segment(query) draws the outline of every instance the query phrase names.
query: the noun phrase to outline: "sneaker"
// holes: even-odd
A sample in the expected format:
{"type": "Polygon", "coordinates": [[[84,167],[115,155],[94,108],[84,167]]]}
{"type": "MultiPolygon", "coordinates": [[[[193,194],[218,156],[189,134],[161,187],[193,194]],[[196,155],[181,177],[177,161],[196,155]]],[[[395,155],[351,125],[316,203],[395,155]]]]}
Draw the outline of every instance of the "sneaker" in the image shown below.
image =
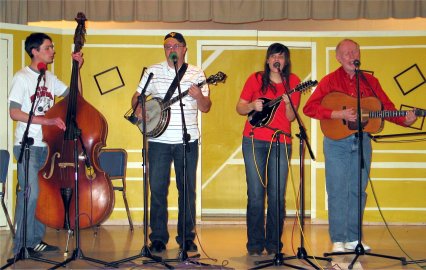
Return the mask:
{"type": "Polygon", "coordinates": [[[41,253],[36,251],[32,248],[27,248],[28,253],[30,257],[37,258],[42,257],[42,254],[41,253]]]}
{"type": "MultiPolygon", "coordinates": [[[[353,241],[351,242],[346,242],[344,246],[345,249],[350,250],[355,250],[356,246],[358,245],[358,241],[353,241]]],[[[371,248],[367,245],[365,243],[361,242],[363,247],[365,251],[367,250],[371,250],[371,248]]]]}
{"type": "Polygon", "coordinates": [[[166,250],[166,245],[162,242],[158,240],[154,240],[150,245],[149,248],[151,252],[155,253],[159,253],[165,250],[166,250]]]}
{"type": "Polygon", "coordinates": [[[258,251],[248,251],[249,256],[254,257],[258,257],[262,255],[262,252],[258,251]]]}
{"type": "Polygon", "coordinates": [[[23,250],[20,250],[16,255],[15,253],[14,257],[7,260],[7,263],[15,263],[17,259],[18,260],[22,260],[27,259],[27,255],[30,257],[34,258],[38,258],[42,257],[42,254],[39,252],[33,250],[35,249],[31,248],[27,248],[26,251],[27,249],[28,254],[23,253],[23,250]]]}
{"type": "Polygon", "coordinates": [[[61,250],[59,248],[59,247],[47,244],[47,243],[42,241],[34,247],[33,250],[37,252],[53,252],[61,250]]]}
{"type": "Polygon", "coordinates": [[[345,244],[342,242],[335,242],[333,243],[332,252],[345,252],[345,244]]]}

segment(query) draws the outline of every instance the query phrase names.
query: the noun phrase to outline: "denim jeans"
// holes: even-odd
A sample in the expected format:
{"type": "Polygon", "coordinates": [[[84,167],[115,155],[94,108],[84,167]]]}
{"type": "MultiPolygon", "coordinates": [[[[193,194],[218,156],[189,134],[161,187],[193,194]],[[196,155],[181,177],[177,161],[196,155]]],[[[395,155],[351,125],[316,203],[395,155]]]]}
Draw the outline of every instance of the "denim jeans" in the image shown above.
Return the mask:
{"type": "MultiPolygon", "coordinates": [[[[38,173],[42,167],[47,157],[47,147],[38,147],[30,146],[29,151],[30,155],[28,165],[28,180],[27,193],[25,189],[25,165],[26,161],[25,156],[25,151],[22,159],[22,163],[18,163],[17,169],[18,181],[20,188],[18,192],[15,213],[15,219],[17,227],[13,250],[14,254],[17,254],[23,246],[30,247],[35,247],[42,239],[45,233],[45,225],[36,219],[35,215],[38,196],[39,196],[38,173]],[[26,245],[23,243],[24,239],[23,227],[24,219],[24,206],[25,194],[27,194],[28,204],[27,202],[26,229],[26,245]]],[[[15,145],[13,149],[15,159],[18,160],[20,153],[21,146],[17,146],[15,145]]]]}
{"type": "Polygon", "coordinates": [[[362,171],[362,179],[360,184],[359,181],[359,154],[358,156],[359,142],[355,134],[340,140],[333,140],[325,137],[323,142],[325,159],[326,187],[328,199],[329,233],[332,242],[349,242],[358,240],[359,200],[359,184],[361,185],[361,203],[362,215],[365,207],[366,197],[366,191],[371,162],[371,155],[372,151],[370,139],[366,133],[363,134],[363,147],[364,165],[362,171]]]}
{"type": "Polygon", "coordinates": [[[276,151],[277,147],[275,142],[272,143],[272,148],[269,154],[270,142],[264,141],[254,140],[254,146],[251,138],[243,137],[242,146],[246,175],[248,200],[246,217],[247,227],[247,235],[248,241],[246,245],[248,251],[262,252],[265,248],[272,251],[276,251],[279,241],[279,248],[281,249],[283,245],[281,239],[283,228],[283,224],[285,213],[285,201],[284,197],[288,172],[288,159],[291,155],[291,145],[287,145],[287,151],[285,143],[280,143],[279,160],[279,190],[277,186],[277,172],[276,151]],[[267,194],[267,207],[266,230],[265,229],[265,197],[267,194]],[[278,189],[279,203],[279,212],[277,216],[277,193],[278,189]],[[265,179],[267,182],[266,189],[260,181],[265,182],[265,179]],[[259,179],[258,169],[262,179],[259,179]],[[277,227],[280,233],[277,236],[277,227]],[[254,148],[254,156],[253,155],[253,146],[254,148]]]}
{"type": "Polygon", "coordinates": [[[188,144],[190,151],[185,153],[187,158],[186,167],[186,177],[187,175],[186,187],[184,187],[184,181],[183,144],[168,144],[153,142],[149,142],[148,148],[149,174],[151,196],[150,215],[150,225],[151,229],[150,238],[151,242],[157,240],[167,244],[169,239],[169,234],[167,228],[168,219],[167,202],[168,189],[170,184],[171,163],[174,162],[177,190],[178,188],[178,231],[176,239],[178,244],[182,244],[183,234],[183,222],[185,222],[185,240],[194,240],[195,236],[194,232],[196,212],[195,206],[196,192],[196,173],[198,158],[198,140],[188,144]],[[186,215],[184,218],[183,208],[184,200],[183,196],[184,188],[186,188],[186,215]]]}

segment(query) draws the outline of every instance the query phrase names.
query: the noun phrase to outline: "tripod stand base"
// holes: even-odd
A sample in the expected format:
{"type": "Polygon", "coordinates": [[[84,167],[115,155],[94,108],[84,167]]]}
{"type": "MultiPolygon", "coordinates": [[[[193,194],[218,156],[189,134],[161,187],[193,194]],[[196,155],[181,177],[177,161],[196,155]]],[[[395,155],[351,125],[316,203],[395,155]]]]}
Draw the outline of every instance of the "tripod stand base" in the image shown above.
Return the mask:
{"type": "Polygon", "coordinates": [[[40,256],[40,257],[35,256],[31,256],[28,250],[28,248],[22,247],[15,257],[8,259],[7,260],[7,264],[3,265],[0,269],[5,269],[19,261],[24,260],[28,260],[28,259],[41,262],[52,264],[57,264],[58,262],[53,261],[45,259],[40,256]]]}
{"type": "Polygon", "coordinates": [[[282,265],[296,269],[305,269],[305,268],[289,264],[288,264],[284,262],[287,258],[284,258],[284,254],[282,253],[277,253],[274,257],[274,258],[270,260],[266,260],[258,261],[254,262],[255,265],[259,265],[257,266],[249,269],[261,269],[272,266],[280,266],[282,265]]]}
{"type": "MultiPolygon", "coordinates": [[[[188,256],[187,251],[180,249],[178,255],[179,256],[175,259],[166,259],[162,261],[165,262],[175,262],[179,263],[179,262],[183,263],[196,265],[201,266],[205,266],[207,267],[211,265],[204,263],[203,263],[196,261],[191,260],[191,259],[200,258],[200,254],[196,254],[191,256],[188,256]]],[[[155,262],[151,260],[152,261],[143,261],[143,264],[146,264],[155,263],[155,262]]]]}
{"type": "Polygon", "coordinates": [[[415,264],[426,263],[426,259],[421,259],[423,260],[419,260],[405,261],[407,262],[403,265],[411,264],[415,264]]]}
{"type": "Polygon", "coordinates": [[[321,269],[319,267],[312,262],[311,261],[310,259],[321,260],[322,260],[330,262],[333,260],[330,258],[319,257],[313,256],[309,256],[307,253],[307,252],[304,247],[300,247],[299,246],[298,251],[296,256],[284,257],[284,260],[288,260],[295,259],[303,260],[310,264],[313,268],[317,269],[321,269]]]}
{"type": "MultiPolygon", "coordinates": [[[[159,256],[157,256],[153,255],[147,245],[144,245],[142,249],[141,250],[140,254],[130,257],[120,260],[109,263],[105,266],[109,266],[118,268],[119,265],[123,263],[135,260],[141,258],[145,258],[152,259],[148,262],[152,263],[158,263],[163,265],[169,269],[174,269],[173,267],[167,264],[165,260],[164,260],[159,256]]],[[[142,260],[142,262],[144,265],[147,261],[142,260]]]]}
{"type": "Polygon", "coordinates": [[[72,256],[69,258],[60,263],[56,263],[56,265],[49,269],[56,269],[62,266],[64,266],[73,261],[75,261],[79,259],[88,261],[104,265],[107,265],[108,263],[103,261],[88,257],[84,256],[82,251],[78,248],[77,248],[75,249],[74,250],[72,256]]]}
{"type": "Polygon", "coordinates": [[[363,255],[367,255],[372,256],[384,258],[397,260],[401,261],[402,266],[407,264],[406,259],[405,257],[398,257],[373,253],[367,252],[365,252],[364,248],[361,243],[358,243],[354,251],[342,252],[340,252],[324,253],[324,257],[336,255],[341,255],[354,254],[355,256],[351,263],[350,263],[348,267],[349,269],[353,269],[353,267],[355,263],[359,256],[363,255]]]}

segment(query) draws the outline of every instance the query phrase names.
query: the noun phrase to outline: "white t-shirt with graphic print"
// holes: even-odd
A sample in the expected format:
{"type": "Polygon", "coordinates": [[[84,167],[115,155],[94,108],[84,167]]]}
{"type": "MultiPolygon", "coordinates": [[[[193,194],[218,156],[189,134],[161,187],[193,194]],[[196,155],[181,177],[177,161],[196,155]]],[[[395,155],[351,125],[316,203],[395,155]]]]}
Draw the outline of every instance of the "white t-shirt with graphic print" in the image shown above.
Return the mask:
{"type": "MultiPolygon", "coordinates": [[[[13,78],[9,95],[9,103],[13,101],[21,105],[21,112],[29,113],[32,105],[32,101],[34,97],[36,87],[39,74],[27,66],[17,72],[13,78]]],[[[34,107],[34,116],[40,116],[45,114],[54,104],[54,97],[63,95],[67,89],[67,86],[54,75],[50,72],[46,71],[45,75],[41,80],[36,95],[34,107]]],[[[31,124],[29,130],[28,136],[34,139],[34,146],[43,146],[47,145],[41,140],[43,138],[41,125],[37,124],[31,124]]],[[[15,133],[14,145],[20,145],[27,123],[18,121],[15,133]]]]}

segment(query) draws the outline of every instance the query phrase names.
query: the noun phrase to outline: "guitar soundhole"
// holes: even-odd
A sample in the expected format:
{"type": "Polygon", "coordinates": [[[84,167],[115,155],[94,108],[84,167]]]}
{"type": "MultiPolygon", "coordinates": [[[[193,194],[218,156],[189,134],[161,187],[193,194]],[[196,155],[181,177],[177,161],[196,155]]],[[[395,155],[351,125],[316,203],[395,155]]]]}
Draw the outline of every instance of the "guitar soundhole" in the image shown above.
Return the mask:
{"type": "MultiPolygon", "coordinates": [[[[357,122],[355,121],[348,121],[348,125],[347,125],[349,130],[357,130],[358,128],[357,122]]],[[[362,130],[363,129],[364,129],[368,122],[369,121],[361,121],[362,130]]]]}

